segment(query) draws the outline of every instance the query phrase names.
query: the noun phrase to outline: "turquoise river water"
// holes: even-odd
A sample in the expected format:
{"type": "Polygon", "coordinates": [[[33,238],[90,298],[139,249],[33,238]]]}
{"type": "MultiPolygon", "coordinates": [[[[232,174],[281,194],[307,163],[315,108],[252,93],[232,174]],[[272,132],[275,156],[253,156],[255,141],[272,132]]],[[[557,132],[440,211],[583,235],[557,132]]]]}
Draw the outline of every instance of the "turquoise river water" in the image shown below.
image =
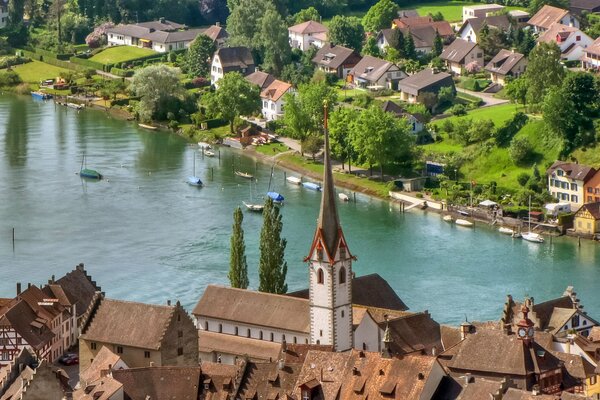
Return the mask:
{"type": "MultiPolygon", "coordinates": [[[[256,192],[266,193],[271,168],[237,151],[221,148],[221,158],[202,158],[197,149],[175,135],[143,131],[130,122],[116,120],[99,111],[77,111],[31,100],[27,97],[0,95],[0,297],[14,297],[16,282],[43,284],[52,274],[60,276],[82,261],[109,297],[156,303],[179,299],[190,310],[209,283],[227,284],[232,210],[250,198],[249,182],[233,175],[234,168],[253,172],[258,178],[256,192]],[[88,167],[100,170],[108,179],[98,182],[83,181],[76,175],[85,152],[88,167]],[[185,178],[192,173],[195,154],[197,173],[207,184],[200,189],[186,185],[185,178]],[[11,236],[15,228],[14,250],[11,236]]],[[[471,230],[444,223],[438,214],[417,211],[401,214],[393,204],[359,195],[356,203],[339,204],[340,219],[351,250],[358,258],[353,270],[359,275],[377,272],[387,279],[412,311],[428,309],[439,323],[459,324],[467,314],[470,320],[499,319],[506,293],[520,298],[528,294],[540,301],[562,294],[567,285],[573,285],[589,314],[600,319],[600,245],[561,238],[540,245],[500,235],[493,229],[481,226],[471,230]]],[[[306,265],[302,261],[310,246],[319,207],[320,194],[284,183],[283,170],[275,169],[274,188],[287,198],[283,209],[284,235],[287,239],[288,284],[290,291],[307,287],[306,265]]],[[[258,240],[261,223],[261,216],[245,212],[244,222],[251,286],[257,287],[258,240]]]]}

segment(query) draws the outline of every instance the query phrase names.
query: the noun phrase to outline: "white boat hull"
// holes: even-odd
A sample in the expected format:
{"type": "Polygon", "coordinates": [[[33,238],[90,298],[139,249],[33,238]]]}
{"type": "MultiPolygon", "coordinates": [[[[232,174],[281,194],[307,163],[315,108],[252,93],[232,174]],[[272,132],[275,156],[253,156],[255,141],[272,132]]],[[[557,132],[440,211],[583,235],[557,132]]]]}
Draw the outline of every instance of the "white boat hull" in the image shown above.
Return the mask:
{"type": "Polygon", "coordinates": [[[338,195],[339,199],[345,202],[348,202],[349,201],[349,197],[344,193],[339,193],[338,195]]]}
{"type": "Polygon", "coordinates": [[[527,233],[523,233],[521,237],[525,240],[531,242],[539,243],[543,243],[544,242],[544,238],[540,235],[536,233],[532,232],[525,232],[527,233]]]}
{"type": "Polygon", "coordinates": [[[504,227],[500,227],[498,230],[500,233],[508,235],[513,235],[515,233],[512,229],[504,227]]]}
{"type": "Polygon", "coordinates": [[[302,182],[300,178],[292,176],[286,178],[286,181],[292,184],[300,185],[302,182]]]}
{"type": "Polygon", "coordinates": [[[473,225],[473,223],[467,220],[463,219],[458,219],[455,221],[456,225],[467,227],[472,227],[473,225]]]}
{"type": "Polygon", "coordinates": [[[453,219],[451,215],[445,215],[443,218],[444,221],[449,222],[453,222],[453,219]]]}

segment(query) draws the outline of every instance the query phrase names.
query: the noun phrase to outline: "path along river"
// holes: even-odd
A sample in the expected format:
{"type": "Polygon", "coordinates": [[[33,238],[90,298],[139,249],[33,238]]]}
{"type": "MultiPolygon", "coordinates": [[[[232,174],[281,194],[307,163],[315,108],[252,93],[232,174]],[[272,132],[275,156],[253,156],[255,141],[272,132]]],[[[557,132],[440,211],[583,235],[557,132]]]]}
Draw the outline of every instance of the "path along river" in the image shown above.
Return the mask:
{"type": "MultiPolygon", "coordinates": [[[[14,297],[16,282],[43,284],[52,274],[60,276],[82,261],[109,297],[157,303],[178,299],[190,310],[209,283],[227,284],[232,210],[250,198],[249,182],[233,175],[233,166],[256,174],[260,195],[267,191],[271,165],[261,164],[239,152],[221,148],[221,158],[202,158],[197,149],[175,135],[143,131],[130,122],[113,119],[102,112],[73,110],[10,95],[0,95],[0,297],[14,297]],[[83,153],[87,154],[87,166],[103,173],[109,179],[98,182],[83,181],[74,173],[79,171],[83,153]],[[194,154],[197,173],[207,184],[200,189],[186,185],[185,178],[192,173],[194,154]],[[12,227],[17,233],[13,251],[12,227]]],[[[528,293],[540,301],[562,294],[567,285],[573,285],[590,315],[600,318],[600,246],[591,242],[559,238],[541,245],[503,236],[490,228],[479,226],[475,229],[456,227],[442,221],[438,214],[415,211],[401,214],[394,204],[358,195],[357,203],[339,204],[340,218],[351,250],[358,258],[353,270],[359,275],[377,272],[385,278],[413,311],[428,309],[438,322],[459,324],[467,314],[469,320],[499,319],[506,293],[521,298],[528,293]]],[[[307,266],[301,261],[310,248],[321,194],[284,183],[283,170],[275,169],[274,187],[287,198],[282,210],[287,248],[289,290],[307,287],[307,266]]],[[[258,240],[262,217],[245,212],[244,222],[251,286],[257,288],[258,240]]]]}

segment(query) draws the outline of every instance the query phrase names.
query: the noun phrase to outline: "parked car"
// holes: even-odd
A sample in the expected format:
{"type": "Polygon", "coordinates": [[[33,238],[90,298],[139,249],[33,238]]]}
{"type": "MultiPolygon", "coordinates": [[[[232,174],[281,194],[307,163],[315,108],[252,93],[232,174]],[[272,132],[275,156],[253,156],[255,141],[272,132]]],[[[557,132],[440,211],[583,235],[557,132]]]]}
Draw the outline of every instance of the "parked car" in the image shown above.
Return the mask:
{"type": "Polygon", "coordinates": [[[60,363],[64,365],[71,365],[78,364],[79,362],[78,355],[73,353],[65,353],[58,359],[59,363],[60,363]]]}

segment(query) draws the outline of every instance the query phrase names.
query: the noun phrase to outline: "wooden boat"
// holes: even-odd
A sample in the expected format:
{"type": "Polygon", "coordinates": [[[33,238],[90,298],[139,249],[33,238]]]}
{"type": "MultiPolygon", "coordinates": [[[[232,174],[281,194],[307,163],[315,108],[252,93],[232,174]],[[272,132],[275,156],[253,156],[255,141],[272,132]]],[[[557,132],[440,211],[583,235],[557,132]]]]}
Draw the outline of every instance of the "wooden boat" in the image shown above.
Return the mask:
{"type": "Polygon", "coordinates": [[[97,171],[93,169],[88,169],[86,166],[86,158],[85,153],[82,157],[82,160],[79,174],[81,178],[85,178],[97,180],[101,180],[104,176],[97,171]]]}
{"type": "Polygon", "coordinates": [[[467,220],[463,219],[456,219],[455,224],[461,226],[468,227],[472,227],[474,224],[471,222],[467,220]]]}
{"type": "Polygon", "coordinates": [[[301,178],[300,178],[293,176],[289,176],[291,177],[287,177],[286,180],[289,183],[299,185],[302,183],[301,178]]]}
{"type": "Polygon", "coordinates": [[[53,97],[51,94],[40,91],[32,91],[31,94],[32,97],[37,100],[47,100],[52,98],[53,97]]]}
{"type": "Polygon", "coordinates": [[[240,171],[234,171],[234,174],[240,177],[247,179],[254,179],[254,176],[248,173],[247,173],[240,171]]]}
{"type": "Polygon", "coordinates": [[[215,153],[214,152],[209,150],[205,150],[204,153],[207,157],[214,157],[215,155],[215,153]]]}
{"type": "Polygon", "coordinates": [[[349,197],[344,193],[339,193],[338,196],[339,199],[344,202],[348,202],[349,201],[349,197]]]}
{"type": "Polygon", "coordinates": [[[194,151],[193,158],[193,175],[188,177],[187,179],[187,183],[192,186],[201,187],[203,186],[203,183],[200,178],[196,176],[195,167],[195,153],[194,151]]]}
{"type": "Polygon", "coordinates": [[[303,181],[302,186],[308,189],[317,191],[321,191],[321,186],[315,183],[311,182],[304,182],[303,181]]]}
{"type": "Polygon", "coordinates": [[[145,129],[151,130],[155,130],[158,128],[155,126],[149,125],[141,123],[139,123],[138,126],[145,129]]]}
{"type": "Polygon", "coordinates": [[[444,217],[443,215],[443,220],[447,222],[453,222],[453,219],[451,215],[445,215],[444,217]]]}
{"type": "Polygon", "coordinates": [[[264,208],[264,205],[262,204],[254,204],[243,202],[244,206],[250,211],[255,212],[262,212],[264,208]]]}

